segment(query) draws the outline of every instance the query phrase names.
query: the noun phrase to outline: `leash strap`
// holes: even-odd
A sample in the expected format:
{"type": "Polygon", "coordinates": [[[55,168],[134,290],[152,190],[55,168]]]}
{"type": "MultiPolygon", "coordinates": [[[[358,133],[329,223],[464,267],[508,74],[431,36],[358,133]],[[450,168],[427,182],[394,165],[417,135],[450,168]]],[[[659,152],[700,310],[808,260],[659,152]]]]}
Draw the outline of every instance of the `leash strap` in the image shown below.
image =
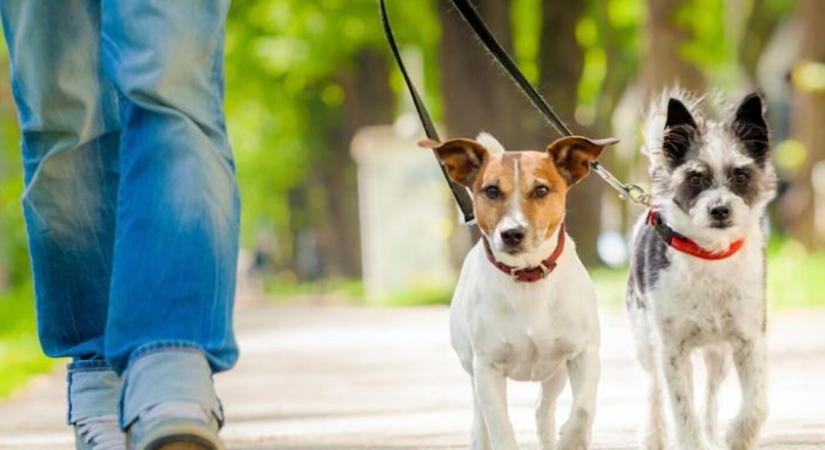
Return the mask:
{"type": "MultiPolygon", "coordinates": [[[[468,0],[452,0],[453,4],[493,57],[504,69],[530,101],[536,107],[547,122],[562,136],[572,136],[572,132],[553,110],[542,96],[529,82],[512,59],[496,39],[472,5],[468,0]]],[[[590,163],[592,170],[596,173],[610,186],[618,192],[621,198],[626,198],[638,204],[649,206],[650,202],[649,196],[642,187],[636,184],[624,184],[614,176],[598,161],[594,161],[590,163]]]]}
{"type": "MultiPolygon", "coordinates": [[[[428,111],[404,65],[394,36],[386,9],[385,0],[379,0],[380,10],[384,32],[394,58],[405,82],[426,135],[430,139],[440,142],[439,135],[428,111]]],[[[472,200],[466,188],[450,179],[447,175],[446,170],[439,162],[439,166],[461,211],[465,225],[471,225],[475,223],[472,200]]]]}

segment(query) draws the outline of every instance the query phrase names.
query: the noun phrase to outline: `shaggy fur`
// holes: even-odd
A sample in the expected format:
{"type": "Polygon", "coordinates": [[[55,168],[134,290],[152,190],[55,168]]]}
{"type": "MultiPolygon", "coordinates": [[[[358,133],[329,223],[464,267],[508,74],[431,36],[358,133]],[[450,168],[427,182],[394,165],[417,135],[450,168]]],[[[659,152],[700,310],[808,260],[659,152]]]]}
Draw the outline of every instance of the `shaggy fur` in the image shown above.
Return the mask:
{"type": "Polygon", "coordinates": [[[775,197],[776,175],[769,157],[769,138],[760,97],[752,93],[734,108],[724,108],[713,118],[706,101],[682,91],[668,91],[653,103],[646,122],[644,152],[649,160],[654,205],[671,228],[714,253],[727,249],[735,240],[746,239],[742,250],[723,260],[709,261],[673,250],[641,219],[636,226],[633,240],[634,252],[627,294],[627,306],[635,334],[638,359],[648,375],[649,414],[642,438],[642,449],[666,450],[667,433],[663,402],[664,392],[669,396],[679,449],[700,450],[716,448],[716,394],[732,360],[739,375],[743,401],[739,412],[726,436],[727,449],[740,450],[755,449],[760,428],[767,416],[765,334],[766,327],[764,238],[761,224],[767,204],[775,197]],[[702,421],[695,412],[690,354],[695,350],[703,351],[708,374],[702,421]]]}

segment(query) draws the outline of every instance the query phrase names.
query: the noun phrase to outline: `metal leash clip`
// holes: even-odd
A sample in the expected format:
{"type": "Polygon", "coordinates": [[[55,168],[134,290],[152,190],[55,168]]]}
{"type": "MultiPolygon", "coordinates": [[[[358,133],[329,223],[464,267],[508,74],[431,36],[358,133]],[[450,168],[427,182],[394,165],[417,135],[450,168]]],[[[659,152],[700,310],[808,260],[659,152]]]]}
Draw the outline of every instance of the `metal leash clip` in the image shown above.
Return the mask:
{"type": "Polygon", "coordinates": [[[628,199],[635,203],[646,206],[650,206],[650,196],[639,184],[626,184],[620,181],[599,162],[591,162],[591,169],[598,174],[605,182],[618,192],[621,199],[628,199]]]}

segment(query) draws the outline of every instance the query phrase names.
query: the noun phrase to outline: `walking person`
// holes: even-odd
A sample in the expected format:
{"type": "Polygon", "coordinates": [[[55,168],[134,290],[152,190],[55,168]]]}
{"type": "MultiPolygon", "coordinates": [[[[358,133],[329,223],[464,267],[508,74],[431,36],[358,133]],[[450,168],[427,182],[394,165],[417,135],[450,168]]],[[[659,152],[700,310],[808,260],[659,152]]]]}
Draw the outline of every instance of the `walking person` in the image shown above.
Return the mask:
{"type": "Polygon", "coordinates": [[[12,88],[21,130],[25,188],[22,202],[28,233],[35,287],[39,338],[48,356],[72,358],[68,368],[68,421],[75,428],[77,449],[222,449],[217,433],[223,422],[223,410],[213,387],[212,374],[232,368],[238,355],[232,328],[239,222],[239,197],[223,112],[223,42],[229,0],[0,0],[0,6],[12,73],[12,88]]]}

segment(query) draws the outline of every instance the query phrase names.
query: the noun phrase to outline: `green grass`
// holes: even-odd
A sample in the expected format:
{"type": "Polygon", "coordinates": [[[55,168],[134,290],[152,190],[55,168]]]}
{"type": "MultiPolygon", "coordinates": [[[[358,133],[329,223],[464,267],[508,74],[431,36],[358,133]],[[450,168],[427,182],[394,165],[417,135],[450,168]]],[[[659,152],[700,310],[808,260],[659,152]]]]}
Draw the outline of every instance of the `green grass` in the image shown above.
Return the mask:
{"type": "Polygon", "coordinates": [[[347,300],[360,302],[364,295],[363,283],[359,280],[340,278],[323,280],[316,282],[305,282],[297,283],[289,279],[274,277],[272,278],[267,278],[264,283],[264,292],[269,296],[277,300],[291,300],[321,296],[328,297],[334,297],[347,300]]]}
{"type": "Polygon", "coordinates": [[[393,293],[381,299],[367,300],[364,293],[364,287],[361,280],[347,279],[343,278],[326,280],[315,282],[305,282],[297,283],[287,278],[272,277],[267,279],[264,284],[264,292],[276,302],[289,301],[316,300],[320,297],[336,303],[347,304],[395,307],[432,305],[437,304],[449,304],[452,294],[453,286],[421,286],[414,289],[393,293]]]}
{"type": "MultiPolygon", "coordinates": [[[[770,243],[768,253],[768,303],[771,310],[794,310],[825,307],[825,252],[809,253],[798,243],[787,239],[770,243]]],[[[316,296],[333,296],[339,300],[355,304],[369,304],[392,307],[449,304],[454,286],[424,286],[390,295],[368,303],[364,299],[362,282],[355,280],[334,280],[321,283],[291,283],[287,280],[272,280],[267,282],[266,292],[276,298],[310,298],[316,296]]],[[[600,267],[590,269],[600,304],[610,309],[623,309],[628,268],[612,269],[600,267]]]]}
{"type": "Polygon", "coordinates": [[[421,286],[411,290],[397,292],[389,295],[384,298],[376,300],[370,303],[381,306],[397,307],[439,305],[448,305],[451,300],[453,292],[453,286],[421,286]]]}
{"type": "Polygon", "coordinates": [[[771,244],[768,253],[768,283],[767,288],[769,308],[773,310],[782,310],[816,308],[825,307],[825,252],[808,253],[802,245],[792,240],[787,240],[771,244]]]}
{"type": "MultiPolygon", "coordinates": [[[[825,307],[825,252],[808,253],[800,244],[792,240],[775,241],[769,245],[767,269],[768,273],[767,290],[768,306],[771,311],[780,311],[819,308],[825,307]]],[[[615,269],[597,268],[590,271],[595,284],[600,303],[611,308],[623,307],[626,283],[627,269],[615,269]]]]}
{"type": "Polygon", "coordinates": [[[626,268],[620,269],[612,269],[600,267],[601,268],[590,269],[590,274],[595,286],[599,303],[606,306],[611,309],[616,309],[623,308],[625,300],[627,277],[628,272],[626,268]]]}
{"type": "Polygon", "coordinates": [[[21,386],[34,375],[47,372],[54,366],[54,361],[44,356],[37,341],[34,313],[34,298],[30,288],[24,288],[15,290],[5,294],[0,294],[0,368],[0,399],[8,397],[13,391],[21,386]]]}

